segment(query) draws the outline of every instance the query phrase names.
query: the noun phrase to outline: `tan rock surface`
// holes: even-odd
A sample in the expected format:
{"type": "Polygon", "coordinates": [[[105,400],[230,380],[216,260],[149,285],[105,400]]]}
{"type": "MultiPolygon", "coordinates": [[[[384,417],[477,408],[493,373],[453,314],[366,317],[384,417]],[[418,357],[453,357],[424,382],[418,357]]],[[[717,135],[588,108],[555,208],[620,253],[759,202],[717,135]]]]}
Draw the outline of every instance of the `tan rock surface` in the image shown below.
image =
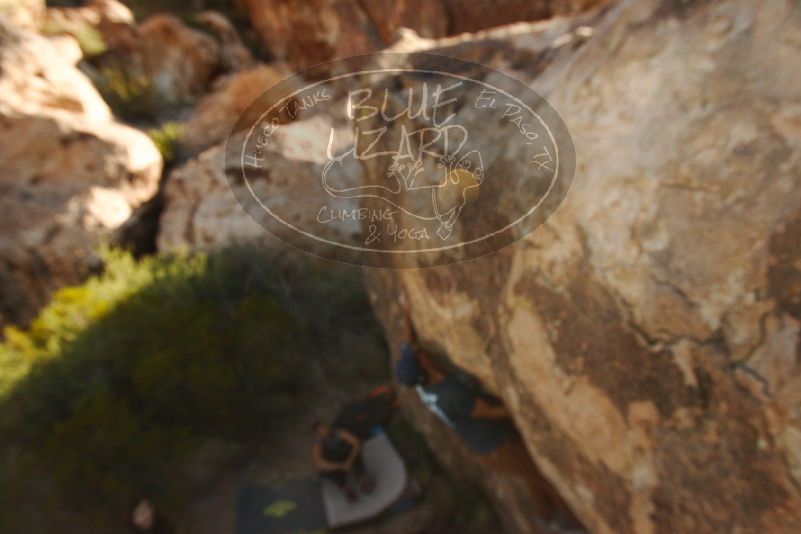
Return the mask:
{"type": "Polygon", "coordinates": [[[106,105],[85,77],[73,66],[76,44],[67,37],[56,42],[0,24],[0,163],[0,296],[0,322],[24,322],[46,301],[53,290],[66,284],[77,282],[98,264],[93,249],[126,220],[134,208],[155,194],[162,165],[161,156],[145,134],[113,121],[106,105]]]}
{"type": "Polygon", "coordinates": [[[370,273],[375,302],[392,340],[399,334],[396,295],[402,289],[409,298],[416,329],[428,347],[452,359],[504,399],[540,468],[591,531],[599,533],[787,533],[801,530],[800,417],[801,365],[798,232],[801,228],[801,137],[798,90],[801,85],[801,11],[789,2],[730,0],[716,3],[625,2],[593,28],[554,33],[557,22],[447,45],[436,51],[487,62],[533,87],[548,98],[571,129],[577,152],[576,176],[566,201],[548,221],[522,241],[487,257],[447,267],[370,273]],[[496,54],[500,38],[505,53],[496,54]]]}
{"type": "Polygon", "coordinates": [[[608,0],[478,0],[467,2],[455,0],[399,0],[390,2],[381,0],[239,0],[242,6],[270,52],[278,58],[284,59],[295,69],[306,69],[324,61],[374,52],[393,42],[400,28],[409,28],[424,38],[435,38],[467,32],[473,32],[515,22],[544,19],[554,14],[562,15],[582,11],[603,4],[608,0]]]}

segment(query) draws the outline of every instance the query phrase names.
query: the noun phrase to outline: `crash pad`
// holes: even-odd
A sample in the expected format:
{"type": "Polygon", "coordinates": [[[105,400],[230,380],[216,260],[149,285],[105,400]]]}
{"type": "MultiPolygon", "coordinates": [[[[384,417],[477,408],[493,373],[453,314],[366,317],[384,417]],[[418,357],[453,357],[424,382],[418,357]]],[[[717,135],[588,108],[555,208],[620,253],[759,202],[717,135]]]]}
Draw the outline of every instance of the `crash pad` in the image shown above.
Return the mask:
{"type": "Polygon", "coordinates": [[[407,473],[402,459],[385,433],[380,433],[364,442],[362,455],[367,472],[375,479],[375,487],[369,495],[360,492],[358,501],[349,502],[344,494],[332,482],[314,477],[295,480],[280,484],[260,486],[250,485],[241,489],[237,505],[236,534],[307,534],[324,532],[329,528],[335,528],[367,520],[376,517],[389,508],[401,495],[407,483],[407,473]]]}
{"type": "Polygon", "coordinates": [[[272,486],[245,486],[240,492],[237,507],[237,515],[236,534],[310,534],[316,532],[322,533],[327,531],[327,520],[320,490],[320,483],[318,477],[314,476],[306,479],[295,480],[272,486]]]}
{"type": "Polygon", "coordinates": [[[379,515],[396,501],[401,495],[407,483],[407,472],[403,461],[386,434],[381,433],[364,442],[362,454],[367,472],[375,480],[375,487],[370,494],[359,493],[359,500],[350,503],[344,494],[331,481],[322,480],[322,495],[329,526],[333,528],[363,521],[379,515]]]}

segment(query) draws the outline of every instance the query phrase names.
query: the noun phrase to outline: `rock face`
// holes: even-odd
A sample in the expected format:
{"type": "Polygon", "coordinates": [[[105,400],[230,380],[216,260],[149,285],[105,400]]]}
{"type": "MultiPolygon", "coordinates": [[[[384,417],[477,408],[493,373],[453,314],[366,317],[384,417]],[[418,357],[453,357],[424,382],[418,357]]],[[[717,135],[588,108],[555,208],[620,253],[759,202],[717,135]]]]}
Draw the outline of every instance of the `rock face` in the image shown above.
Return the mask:
{"type": "Polygon", "coordinates": [[[80,57],[78,46],[69,36],[53,41],[0,24],[0,190],[0,323],[26,321],[56,288],[78,281],[96,265],[93,248],[126,220],[134,208],[155,194],[162,167],[161,157],[147,135],[113,121],[109,109],[89,82],[73,65],[80,57]]]}
{"type": "Polygon", "coordinates": [[[294,69],[305,69],[327,60],[374,52],[393,42],[399,28],[410,28],[423,38],[435,38],[466,32],[472,32],[514,22],[544,19],[556,13],[565,14],[583,10],[602,4],[607,0],[504,0],[500,1],[482,0],[465,3],[454,0],[406,0],[390,2],[379,0],[239,0],[242,6],[270,52],[278,58],[286,60],[294,69]]]}
{"type": "MultiPolygon", "coordinates": [[[[438,48],[436,52],[489,63],[541,92],[559,112],[572,133],[577,155],[576,175],[566,201],[547,222],[518,243],[480,259],[450,266],[369,273],[375,305],[393,342],[399,336],[398,292],[406,293],[421,343],[478,377],[487,388],[503,398],[540,469],[592,533],[637,533],[798,532],[801,528],[801,233],[801,62],[801,9],[785,1],[625,2],[604,14],[593,29],[546,25],[438,48]]],[[[509,515],[524,506],[506,498],[509,515]]],[[[406,398],[411,413],[420,412],[415,399],[406,398]]]]}

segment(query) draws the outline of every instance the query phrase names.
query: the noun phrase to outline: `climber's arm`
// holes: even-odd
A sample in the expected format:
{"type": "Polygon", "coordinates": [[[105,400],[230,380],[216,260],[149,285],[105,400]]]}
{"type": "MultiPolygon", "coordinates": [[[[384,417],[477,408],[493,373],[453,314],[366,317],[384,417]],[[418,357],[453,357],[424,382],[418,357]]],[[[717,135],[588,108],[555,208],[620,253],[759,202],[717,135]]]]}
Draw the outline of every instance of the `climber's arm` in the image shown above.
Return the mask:
{"type": "Polygon", "coordinates": [[[312,448],[312,459],[314,464],[318,471],[331,471],[345,468],[347,464],[343,463],[332,462],[324,458],[321,448],[319,444],[314,444],[312,448]]]}
{"type": "Polygon", "coordinates": [[[416,354],[417,360],[420,365],[425,371],[428,377],[430,383],[437,383],[444,379],[445,375],[436,366],[427,352],[418,347],[417,346],[416,354]]]}
{"type": "Polygon", "coordinates": [[[338,429],[339,438],[349,443],[352,447],[350,455],[344,463],[349,467],[351,466],[361,451],[362,444],[360,440],[356,436],[344,429],[338,429]]]}
{"type": "Polygon", "coordinates": [[[403,343],[409,344],[414,350],[417,361],[427,374],[430,383],[437,383],[443,379],[444,375],[436,366],[429,355],[417,345],[417,337],[412,324],[407,302],[404,294],[401,294],[399,302],[403,313],[404,326],[403,335],[403,343]]]}

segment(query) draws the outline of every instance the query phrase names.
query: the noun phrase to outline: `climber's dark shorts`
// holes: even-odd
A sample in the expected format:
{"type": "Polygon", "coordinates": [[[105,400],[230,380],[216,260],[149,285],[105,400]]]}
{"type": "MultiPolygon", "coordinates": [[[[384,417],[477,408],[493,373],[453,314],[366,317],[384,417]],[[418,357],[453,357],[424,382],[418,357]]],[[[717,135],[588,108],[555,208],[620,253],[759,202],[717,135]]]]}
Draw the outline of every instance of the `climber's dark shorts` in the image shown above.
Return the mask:
{"type": "Polygon", "coordinates": [[[480,393],[454,373],[450,373],[437,383],[417,387],[418,394],[425,405],[438,417],[456,432],[468,449],[477,454],[488,454],[501,447],[509,434],[511,429],[511,422],[507,419],[494,419],[475,417],[471,415],[480,393]]]}

